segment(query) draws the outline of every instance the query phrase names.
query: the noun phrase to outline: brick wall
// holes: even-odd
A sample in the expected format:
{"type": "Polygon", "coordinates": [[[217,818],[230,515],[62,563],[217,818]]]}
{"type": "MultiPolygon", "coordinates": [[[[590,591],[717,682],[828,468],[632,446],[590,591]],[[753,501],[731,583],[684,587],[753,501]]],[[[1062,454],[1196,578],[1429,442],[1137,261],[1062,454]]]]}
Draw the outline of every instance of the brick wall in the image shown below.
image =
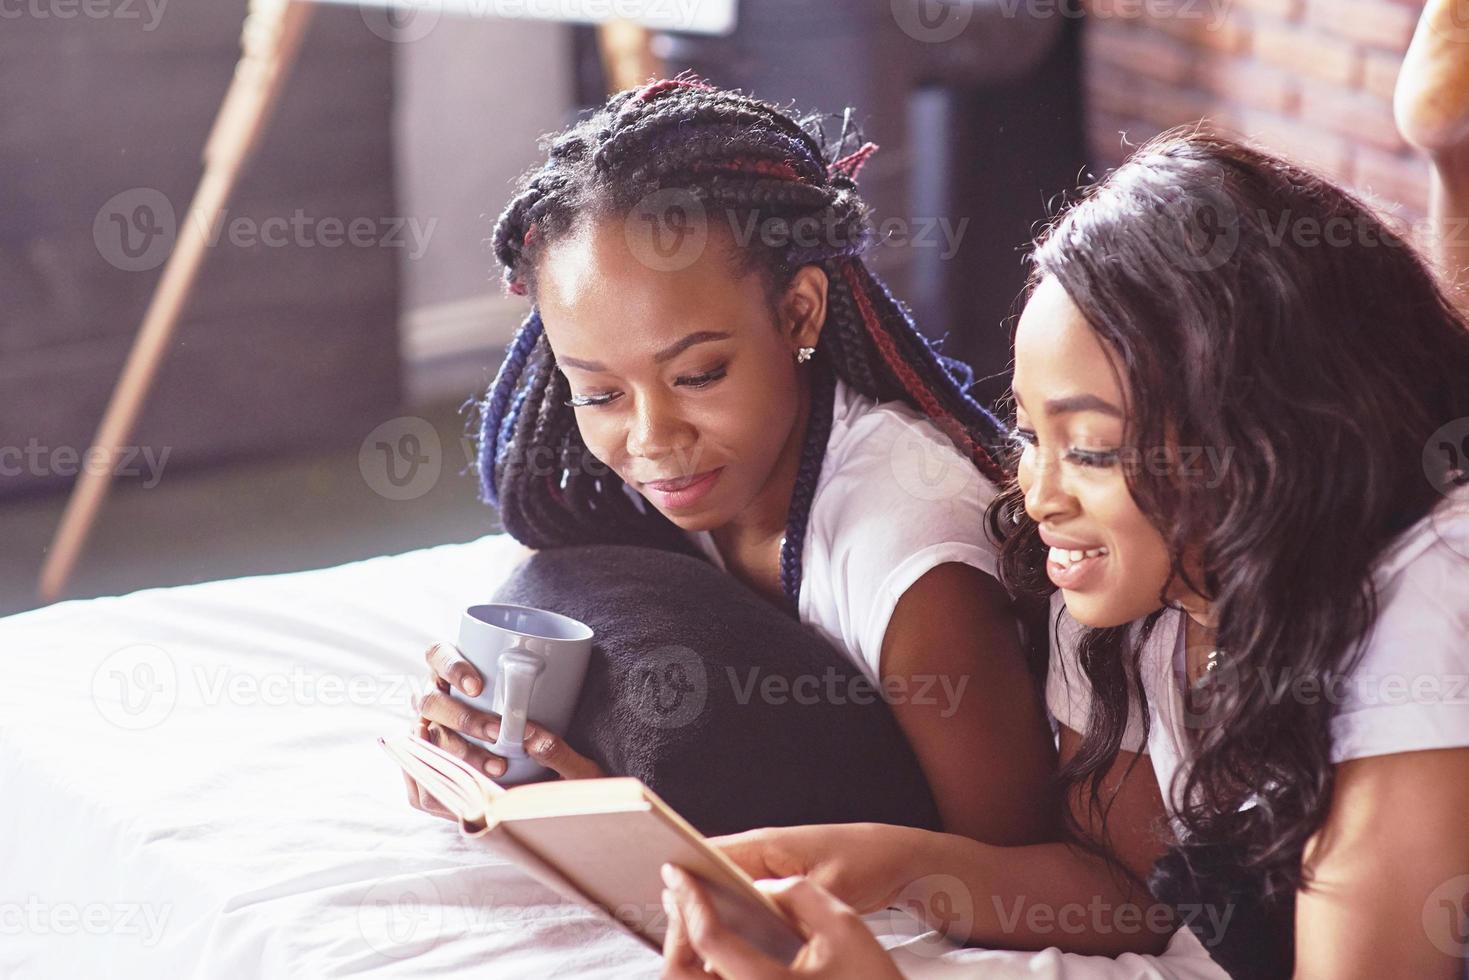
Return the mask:
{"type": "Polygon", "coordinates": [[[1424,0],[1090,0],[1084,52],[1090,150],[1101,166],[1115,165],[1127,154],[1120,133],[1133,145],[1165,129],[1205,118],[1328,174],[1411,222],[1427,210],[1428,174],[1426,163],[1403,143],[1393,124],[1391,98],[1398,71],[1424,0]]]}

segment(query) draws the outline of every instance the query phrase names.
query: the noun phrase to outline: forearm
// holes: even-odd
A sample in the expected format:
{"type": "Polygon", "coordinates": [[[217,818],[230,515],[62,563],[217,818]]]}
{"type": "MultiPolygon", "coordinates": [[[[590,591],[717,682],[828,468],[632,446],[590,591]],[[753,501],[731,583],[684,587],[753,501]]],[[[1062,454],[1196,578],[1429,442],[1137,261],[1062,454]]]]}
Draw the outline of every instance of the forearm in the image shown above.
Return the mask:
{"type": "Polygon", "coordinates": [[[1429,248],[1454,302],[1462,309],[1469,308],[1469,294],[1465,291],[1469,283],[1469,150],[1455,149],[1433,154],[1431,170],[1429,248]]]}
{"type": "Polygon", "coordinates": [[[995,948],[1040,949],[1055,946],[1066,952],[1113,956],[1125,953],[1161,953],[1176,927],[1171,909],[1156,902],[1120,870],[1072,845],[1057,843],[1000,848],[953,835],[917,832],[910,843],[911,861],[903,878],[909,883],[900,891],[900,904],[923,915],[929,925],[958,941],[995,948]]]}

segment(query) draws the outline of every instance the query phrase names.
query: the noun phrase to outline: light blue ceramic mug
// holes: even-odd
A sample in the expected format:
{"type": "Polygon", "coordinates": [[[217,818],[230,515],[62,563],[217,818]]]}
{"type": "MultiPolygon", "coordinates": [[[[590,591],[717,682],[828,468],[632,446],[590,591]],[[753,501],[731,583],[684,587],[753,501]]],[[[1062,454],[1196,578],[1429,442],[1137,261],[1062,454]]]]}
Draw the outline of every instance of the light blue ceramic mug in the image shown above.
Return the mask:
{"type": "Polygon", "coordinates": [[[594,633],[590,627],[570,617],[530,607],[508,604],[484,604],[468,607],[461,618],[458,646],[464,658],[476,667],[485,683],[480,695],[471,698],[455,688],[449,692],[452,698],[502,716],[498,737],[493,743],[465,735],[470,741],[507,760],[507,772],[495,782],[510,785],[543,779],[554,774],[530,759],[523,745],[526,723],[531,720],[562,736],[570,725],[588,665],[594,633]]]}

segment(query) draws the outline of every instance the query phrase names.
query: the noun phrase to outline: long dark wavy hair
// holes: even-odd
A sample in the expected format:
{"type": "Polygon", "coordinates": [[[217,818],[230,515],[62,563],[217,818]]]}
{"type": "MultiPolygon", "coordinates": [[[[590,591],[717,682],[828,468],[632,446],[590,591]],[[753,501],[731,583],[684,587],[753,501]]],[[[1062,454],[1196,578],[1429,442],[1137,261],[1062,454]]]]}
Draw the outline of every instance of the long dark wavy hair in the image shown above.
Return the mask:
{"type": "MultiPolygon", "coordinates": [[[[683,76],[619,93],[583,121],[549,139],[545,165],[527,175],[494,230],[493,243],[509,291],[535,297],[536,258],[552,243],[589,218],[624,218],[656,192],[674,190],[703,209],[710,227],[762,228],[762,234],[734,243],[739,272],[758,271],[771,297],[781,295],[801,266],[818,265],[828,276],[828,310],[812,368],[812,406],[781,559],[782,590],[793,606],[799,594],[806,523],[830,432],[835,378],[877,401],[902,401],[928,416],[992,481],[1004,478],[996,459],[1005,438],[999,421],[967,394],[974,376],[963,364],[945,357],[914,326],[907,312],[862,260],[874,237],[867,207],[856,190],[856,173],[876,146],[861,142],[845,116],[839,137],[828,141],[818,118],[797,119],[772,105],[683,76]],[[803,227],[824,229],[819,235],[797,234],[803,227]]],[[[568,402],[569,390],[545,338],[538,309],[533,304],[478,412],[478,467],[484,499],[499,507],[504,530],[531,548],[600,543],[639,544],[688,551],[691,546],[675,526],[655,510],[629,498],[619,477],[589,457],[568,402]]]]}
{"type": "MultiPolygon", "coordinates": [[[[1415,249],[1363,202],[1314,173],[1225,136],[1174,131],[1143,146],[1048,227],[1035,248],[1032,286],[1050,277],[1059,282],[1116,359],[1128,394],[1130,447],[1216,447],[1227,463],[1206,482],[1175,467],[1127,467],[1127,484],[1138,505],[1168,542],[1174,576],[1211,601],[1219,646],[1233,666],[1228,683],[1209,693],[1212,724],[1195,730],[1194,759],[1182,789],[1181,839],[1173,856],[1202,876],[1287,902],[1303,886],[1302,849],[1326,817],[1332,790],[1329,699],[1272,697],[1271,683],[1310,682],[1322,691],[1349,671],[1378,611],[1371,571],[1384,546],[1443,500],[1422,469],[1422,448],[1436,428],[1469,414],[1469,329],[1415,249]]],[[[1143,699],[1138,658],[1156,613],[1139,626],[1085,630],[1078,661],[1095,694],[1087,732],[1061,777],[1068,790],[1105,816],[1102,780],[1118,756],[1132,698],[1143,699]]],[[[1053,591],[1044,574],[1046,550],[1013,482],[988,512],[991,528],[1003,539],[1002,576],[1010,588],[1038,602],[1053,591]]]]}

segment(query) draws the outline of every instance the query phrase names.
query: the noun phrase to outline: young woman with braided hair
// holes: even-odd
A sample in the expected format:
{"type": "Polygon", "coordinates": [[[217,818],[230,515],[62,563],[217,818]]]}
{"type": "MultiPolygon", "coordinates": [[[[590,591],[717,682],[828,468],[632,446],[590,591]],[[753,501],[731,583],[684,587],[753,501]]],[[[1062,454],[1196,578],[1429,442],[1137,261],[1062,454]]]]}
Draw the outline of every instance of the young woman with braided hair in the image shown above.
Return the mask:
{"type": "MultiPolygon", "coordinates": [[[[501,215],[492,240],[509,289],[534,303],[480,409],[480,472],[485,498],[498,506],[505,530],[532,550],[575,545],[638,545],[703,556],[848,654],[867,677],[893,693],[892,711],[924,771],[946,830],[995,843],[1031,842],[1048,834],[1054,745],[1006,594],[994,577],[996,547],[977,519],[1002,474],[992,454],[1004,438],[998,422],[965,392],[973,376],[933,348],[861,258],[874,236],[855,176],[875,145],[851,147],[847,124],[833,148],[815,127],[755,99],[680,77],[619,93],[599,111],[551,140],[548,158],[501,215]],[[652,235],[676,223],[672,249],[652,235]]],[[[472,695],[482,680],[449,643],[428,654],[439,693],[424,698],[419,712],[432,738],[495,776],[504,763],[459,736],[497,730],[498,717],[474,714],[446,694],[449,684],[472,695]]],[[[566,777],[598,775],[601,767],[533,724],[526,740],[533,758],[566,777]]],[[[436,807],[410,788],[416,806],[436,807]]]]}

